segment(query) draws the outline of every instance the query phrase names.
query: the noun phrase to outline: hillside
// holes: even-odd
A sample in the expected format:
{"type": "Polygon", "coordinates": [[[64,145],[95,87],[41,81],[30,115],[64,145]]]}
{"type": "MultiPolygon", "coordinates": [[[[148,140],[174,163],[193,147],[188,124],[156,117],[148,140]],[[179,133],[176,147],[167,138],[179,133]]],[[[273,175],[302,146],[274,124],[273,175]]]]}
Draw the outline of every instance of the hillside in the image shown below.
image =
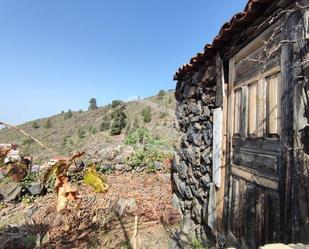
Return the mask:
{"type": "MultiPolygon", "coordinates": [[[[162,97],[158,95],[137,101],[126,102],[116,106],[110,104],[91,111],[84,111],[72,112],[72,117],[68,117],[67,113],[64,113],[42,119],[34,120],[18,126],[19,127],[39,140],[46,145],[52,148],[60,155],[67,155],[77,150],[84,149],[86,153],[91,151],[92,147],[112,143],[121,143],[129,132],[139,127],[143,127],[147,128],[152,136],[163,141],[166,146],[166,151],[171,151],[175,137],[174,125],[175,117],[174,113],[175,107],[174,92],[166,92],[162,97]],[[110,130],[102,130],[102,122],[112,122],[111,114],[119,107],[124,106],[124,112],[126,115],[126,126],[122,131],[121,135],[113,136],[110,134],[110,130]],[[147,107],[151,109],[151,120],[148,124],[144,122],[142,112],[147,107]]],[[[51,156],[48,151],[43,149],[23,135],[12,129],[2,129],[0,132],[0,143],[13,143],[21,145],[20,149],[23,155],[30,155],[35,157],[35,161],[40,163],[47,159],[51,156]]]]}

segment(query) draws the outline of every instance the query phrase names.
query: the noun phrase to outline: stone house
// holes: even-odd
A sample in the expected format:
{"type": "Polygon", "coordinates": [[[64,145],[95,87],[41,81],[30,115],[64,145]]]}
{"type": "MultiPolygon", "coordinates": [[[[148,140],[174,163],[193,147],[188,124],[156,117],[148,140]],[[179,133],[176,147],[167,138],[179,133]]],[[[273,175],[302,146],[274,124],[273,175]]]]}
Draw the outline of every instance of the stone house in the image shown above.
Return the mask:
{"type": "Polygon", "coordinates": [[[176,113],[178,122],[179,142],[176,146],[172,170],[173,202],[181,211],[187,231],[201,241],[213,239],[219,244],[241,248],[256,248],[267,243],[280,242],[309,242],[309,81],[309,57],[308,53],[309,23],[309,0],[249,0],[243,12],[234,15],[231,20],[223,25],[220,31],[211,44],[207,44],[202,52],[198,54],[176,72],[174,79],[177,83],[175,95],[177,102],[176,113]]]}

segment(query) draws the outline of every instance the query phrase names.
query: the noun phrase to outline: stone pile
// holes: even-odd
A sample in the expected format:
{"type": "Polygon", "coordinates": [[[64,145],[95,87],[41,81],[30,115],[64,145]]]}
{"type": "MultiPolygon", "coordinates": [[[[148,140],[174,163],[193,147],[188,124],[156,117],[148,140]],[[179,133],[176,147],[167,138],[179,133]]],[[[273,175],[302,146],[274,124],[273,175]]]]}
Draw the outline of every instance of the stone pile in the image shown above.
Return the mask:
{"type": "Polygon", "coordinates": [[[83,149],[86,151],[85,160],[86,163],[95,163],[106,170],[110,169],[111,170],[119,170],[119,171],[123,170],[127,167],[127,159],[131,156],[134,151],[132,147],[113,142],[109,143],[97,143],[89,145],[83,149]]]}
{"type": "Polygon", "coordinates": [[[186,76],[180,81],[177,84],[175,95],[177,101],[176,114],[178,122],[179,141],[176,147],[172,169],[173,197],[173,203],[182,212],[184,223],[183,230],[202,241],[208,241],[209,237],[207,233],[208,205],[209,188],[212,181],[212,163],[213,119],[213,110],[215,106],[215,91],[216,77],[215,68],[205,65],[204,69],[200,71],[186,76]]]}

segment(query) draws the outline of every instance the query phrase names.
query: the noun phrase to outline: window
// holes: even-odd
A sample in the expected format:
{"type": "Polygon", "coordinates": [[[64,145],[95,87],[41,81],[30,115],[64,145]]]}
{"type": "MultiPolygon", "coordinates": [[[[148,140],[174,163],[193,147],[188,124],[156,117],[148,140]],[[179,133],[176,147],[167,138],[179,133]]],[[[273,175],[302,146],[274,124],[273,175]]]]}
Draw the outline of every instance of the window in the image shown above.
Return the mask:
{"type": "Polygon", "coordinates": [[[241,89],[239,89],[235,91],[235,95],[234,104],[235,108],[234,111],[234,134],[235,134],[239,135],[240,133],[241,114],[241,110],[242,106],[241,101],[242,93],[241,89]]]}
{"type": "Polygon", "coordinates": [[[257,81],[256,83],[250,84],[248,87],[249,100],[248,101],[248,132],[249,136],[254,137],[258,136],[257,135],[257,121],[258,115],[257,111],[258,109],[257,102],[258,104],[257,97],[257,81]]]}
{"type": "Polygon", "coordinates": [[[274,138],[279,137],[280,131],[280,99],[281,95],[280,86],[280,73],[269,76],[262,75],[255,80],[248,83],[243,84],[234,91],[234,136],[253,137],[267,137],[274,138]]]}
{"type": "Polygon", "coordinates": [[[279,85],[280,79],[280,74],[276,74],[267,78],[267,106],[266,110],[267,126],[267,135],[270,137],[277,137],[279,136],[280,114],[280,89],[279,85]]]}

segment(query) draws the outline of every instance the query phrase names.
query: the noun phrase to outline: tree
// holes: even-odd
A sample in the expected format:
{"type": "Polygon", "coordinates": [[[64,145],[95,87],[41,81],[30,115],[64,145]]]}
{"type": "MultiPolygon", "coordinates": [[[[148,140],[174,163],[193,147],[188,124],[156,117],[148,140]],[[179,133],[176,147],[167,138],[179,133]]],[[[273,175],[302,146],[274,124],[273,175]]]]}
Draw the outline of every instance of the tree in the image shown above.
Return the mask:
{"type": "Polygon", "coordinates": [[[88,109],[89,111],[98,109],[97,102],[95,98],[91,98],[89,102],[90,104],[88,109]]]}
{"type": "Polygon", "coordinates": [[[157,98],[161,100],[162,98],[163,100],[164,94],[165,96],[165,91],[164,90],[160,90],[157,96],[159,97],[157,98]]]}
{"type": "Polygon", "coordinates": [[[70,108],[66,114],[65,112],[64,119],[65,120],[72,118],[73,115],[71,110],[70,108]]]}
{"type": "Polygon", "coordinates": [[[47,119],[45,123],[44,127],[47,129],[51,128],[52,124],[51,125],[51,120],[49,119],[47,119]]]}
{"type": "Polygon", "coordinates": [[[113,121],[111,127],[111,132],[110,130],[111,135],[117,135],[121,134],[122,130],[122,129],[126,127],[126,115],[124,111],[125,107],[123,106],[121,107],[116,109],[112,114],[113,121]]]}
{"type": "Polygon", "coordinates": [[[114,108],[118,106],[123,103],[121,100],[113,100],[111,104],[111,107],[114,108]]]}
{"type": "Polygon", "coordinates": [[[32,128],[36,129],[40,128],[39,124],[35,121],[32,123],[32,128]]]}
{"type": "Polygon", "coordinates": [[[152,118],[151,108],[148,106],[149,107],[145,107],[142,111],[142,114],[144,122],[144,123],[148,123],[151,122],[152,118]]]}

